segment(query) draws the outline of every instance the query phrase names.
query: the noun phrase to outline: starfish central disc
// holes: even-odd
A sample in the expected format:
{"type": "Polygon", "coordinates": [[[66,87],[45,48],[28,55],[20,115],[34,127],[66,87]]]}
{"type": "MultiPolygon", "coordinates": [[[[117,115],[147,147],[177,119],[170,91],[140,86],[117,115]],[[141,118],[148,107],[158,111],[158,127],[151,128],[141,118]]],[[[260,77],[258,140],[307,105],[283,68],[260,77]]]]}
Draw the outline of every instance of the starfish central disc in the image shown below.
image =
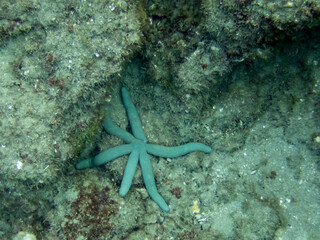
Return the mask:
{"type": "Polygon", "coordinates": [[[125,107],[129,120],[133,134],[129,133],[115,125],[110,118],[107,118],[104,123],[104,127],[107,132],[118,137],[123,140],[126,144],[114,147],[103,152],[92,158],[86,159],[81,161],[76,165],[76,169],[83,169],[102,165],[121,156],[129,154],[129,158],[125,170],[119,193],[121,197],[124,197],[128,192],[131,186],[132,182],[138,163],[140,164],[143,178],[146,188],[150,196],[159,206],[164,211],[169,211],[169,207],[157,190],[150,160],[148,153],[160,157],[171,157],[169,158],[179,157],[194,151],[201,151],[207,153],[209,153],[213,150],[208,146],[201,143],[190,143],[178,146],[170,147],[162,146],[160,145],[148,144],[146,137],[143,131],[142,125],[136,109],[132,101],[126,88],[121,88],[123,103],[125,107]]]}

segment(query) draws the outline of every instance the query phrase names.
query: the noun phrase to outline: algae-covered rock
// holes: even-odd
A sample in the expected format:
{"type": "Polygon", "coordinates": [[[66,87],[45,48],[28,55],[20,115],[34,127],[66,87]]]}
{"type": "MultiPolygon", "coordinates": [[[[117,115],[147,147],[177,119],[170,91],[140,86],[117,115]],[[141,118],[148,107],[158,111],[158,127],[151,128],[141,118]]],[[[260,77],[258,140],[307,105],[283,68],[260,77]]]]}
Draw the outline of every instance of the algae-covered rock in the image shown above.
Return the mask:
{"type": "MultiPolygon", "coordinates": [[[[18,206],[23,205],[35,196],[34,190],[56,181],[67,168],[71,159],[77,156],[85,146],[92,143],[101,127],[101,121],[105,116],[104,105],[125,64],[130,57],[138,48],[140,44],[140,29],[134,4],[126,1],[50,1],[0,1],[0,70],[1,74],[0,91],[0,170],[1,192],[11,192],[5,197],[6,201],[1,208],[10,209],[11,204],[18,206]]],[[[22,208],[16,214],[22,216],[26,209],[22,208]]]]}
{"type": "Polygon", "coordinates": [[[288,43],[294,41],[300,33],[312,36],[312,30],[319,25],[320,5],[319,1],[305,0],[294,1],[264,0],[257,1],[249,0],[230,0],[222,1],[218,0],[188,1],[188,5],[182,1],[147,1],[144,6],[149,21],[143,23],[143,31],[147,39],[146,46],[143,53],[144,63],[148,73],[148,78],[159,83],[180,99],[185,105],[187,111],[198,114],[213,100],[211,96],[217,96],[226,88],[226,83],[230,82],[227,74],[236,66],[244,63],[249,64],[259,59],[268,60],[288,43]]]}
{"type": "Polygon", "coordinates": [[[319,95],[319,1],[242,0],[140,1],[115,0],[93,1],[10,0],[0,2],[0,237],[6,239],[30,237],[40,239],[167,239],[234,239],[238,238],[291,239],[316,239],[319,234],[318,200],[319,192],[319,95]],[[131,131],[120,98],[119,90],[122,85],[127,87],[137,108],[148,139],[151,143],[172,146],[196,141],[210,145],[214,151],[210,154],[195,153],[175,159],[150,158],[158,189],[173,210],[169,213],[161,212],[153,201],[148,200],[139,169],[133,181],[132,188],[124,199],[117,192],[122,179],[127,157],[98,168],[79,171],[74,168],[75,164],[106,149],[122,144],[121,140],[101,132],[103,120],[107,114],[124,129],[131,131]]]}

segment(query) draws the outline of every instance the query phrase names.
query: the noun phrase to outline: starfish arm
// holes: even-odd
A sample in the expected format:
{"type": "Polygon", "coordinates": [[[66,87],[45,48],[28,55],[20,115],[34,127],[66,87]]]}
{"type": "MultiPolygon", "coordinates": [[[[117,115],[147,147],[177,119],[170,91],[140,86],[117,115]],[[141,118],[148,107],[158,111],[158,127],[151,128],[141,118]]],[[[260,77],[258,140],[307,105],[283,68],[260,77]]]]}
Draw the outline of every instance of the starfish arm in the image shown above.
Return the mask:
{"type": "Polygon", "coordinates": [[[104,123],[104,127],[105,129],[108,133],[116,136],[123,140],[123,141],[127,143],[131,143],[135,138],[133,135],[127,132],[116,125],[114,124],[110,118],[106,118],[105,122],[104,123]]]}
{"type": "Polygon", "coordinates": [[[179,157],[188,153],[195,151],[201,151],[206,153],[210,153],[212,150],[210,147],[201,143],[190,143],[179,146],[172,147],[160,146],[162,145],[147,144],[146,147],[147,152],[153,155],[161,157],[168,157],[170,158],[179,157]]]}
{"type": "Polygon", "coordinates": [[[122,92],[123,103],[126,109],[127,113],[130,123],[133,134],[136,138],[141,140],[145,142],[147,142],[146,136],[145,135],[143,131],[142,125],[136,109],[132,101],[126,88],[124,87],[123,86],[121,90],[122,92]]]}
{"type": "Polygon", "coordinates": [[[123,197],[126,195],[130,188],[132,183],[132,180],[134,176],[138,162],[139,158],[139,152],[135,150],[133,150],[130,155],[126,166],[123,178],[119,192],[120,196],[123,197]]]}
{"type": "Polygon", "coordinates": [[[94,157],[93,161],[92,162],[94,166],[97,166],[102,165],[119,157],[130,153],[133,149],[133,146],[130,144],[124,144],[126,145],[122,145],[114,147],[103,152],[94,157]]]}
{"type": "Polygon", "coordinates": [[[143,177],[146,188],[151,198],[158,204],[161,209],[167,212],[169,211],[169,207],[168,206],[164,200],[158,192],[156,186],[149,157],[146,151],[140,151],[140,163],[143,177]]]}
{"type": "Polygon", "coordinates": [[[76,164],[76,169],[78,169],[78,170],[87,168],[94,167],[92,164],[92,162],[93,158],[91,158],[83,160],[76,164]]]}
{"type": "Polygon", "coordinates": [[[107,150],[99,154],[93,158],[83,160],[76,165],[76,169],[83,169],[98,166],[106,163],[119,157],[123,155],[128,154],[132,151],[133,147],[132,145],[128,144],[124,145],[121,145],[107,150]]]}

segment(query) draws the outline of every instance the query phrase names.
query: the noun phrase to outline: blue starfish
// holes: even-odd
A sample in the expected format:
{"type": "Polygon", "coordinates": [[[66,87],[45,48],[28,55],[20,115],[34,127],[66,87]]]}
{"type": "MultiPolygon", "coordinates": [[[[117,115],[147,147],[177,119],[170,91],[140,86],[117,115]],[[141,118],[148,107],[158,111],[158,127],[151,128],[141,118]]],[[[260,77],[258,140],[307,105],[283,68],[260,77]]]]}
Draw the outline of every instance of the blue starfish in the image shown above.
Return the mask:
{"type": "Polygon", "coordinates": [[[148,144],[146,137],[143,131],[141,122],[136,109],[132,101],[126,88],[121,88],[123,101],[132,129],[133,135],[125,131],[114,124],[110,118],[106,118],[104,125],[105,130],[110,134],[114,135],[122,139],[126,144],[111,148],[103,152],[92,158],[83,160],[76,165],[77,170],[102,165],[123,155],[130,154],[125,170],[119,193],[121,197],[125,196],[129,190],[135,173],[138,162],[140,163],[143,177],[146,188],[150,196],[159,206],[163,211],[170,211],[168,206],[157,190],[150,160],[147,153],[160,157],[172,158],[181,156],[194,151],[201,151],[209,154],[212,150],[211,148],[201,143],[189,143],[184,145],[173,147],[167,147],[159,145],[148,144]]]}

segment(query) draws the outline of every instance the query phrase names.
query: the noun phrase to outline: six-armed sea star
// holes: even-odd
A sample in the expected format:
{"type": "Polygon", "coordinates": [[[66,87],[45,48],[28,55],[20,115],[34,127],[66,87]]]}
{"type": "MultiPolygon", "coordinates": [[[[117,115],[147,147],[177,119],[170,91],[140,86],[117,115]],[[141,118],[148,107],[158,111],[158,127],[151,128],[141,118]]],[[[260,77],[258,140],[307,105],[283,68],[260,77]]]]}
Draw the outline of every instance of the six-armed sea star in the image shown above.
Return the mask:
{"type": "Polygon", "coordinates": [[[143,177],[146,188],[151,198],[165,211],[170,211],[168,206],[157,190],[148,153],[160,157],[172,158],[181,156],[194,151],[201,151],[207,153],[212,152],[211,148],[201,143],[190,143],[179,146],[171,147],[162,146],[160,145],[148,144],[142,126],[139,116],[126,88],[121,88],[123,101],[130,122],[133,135],[125,131],[114,124],[110,118],[106,118],[104,125],[105,130],[110,134],[117,136],[123,140],[126,144],[109,149],[99,154],[93,158],[83,160],[76,165],[77,170],[102,165],[123,155],[130,154],[125,170],[119,193],[121,197],[125,196],[129,190],[135,173],[138,162],[140,163],[143,177]]]}

